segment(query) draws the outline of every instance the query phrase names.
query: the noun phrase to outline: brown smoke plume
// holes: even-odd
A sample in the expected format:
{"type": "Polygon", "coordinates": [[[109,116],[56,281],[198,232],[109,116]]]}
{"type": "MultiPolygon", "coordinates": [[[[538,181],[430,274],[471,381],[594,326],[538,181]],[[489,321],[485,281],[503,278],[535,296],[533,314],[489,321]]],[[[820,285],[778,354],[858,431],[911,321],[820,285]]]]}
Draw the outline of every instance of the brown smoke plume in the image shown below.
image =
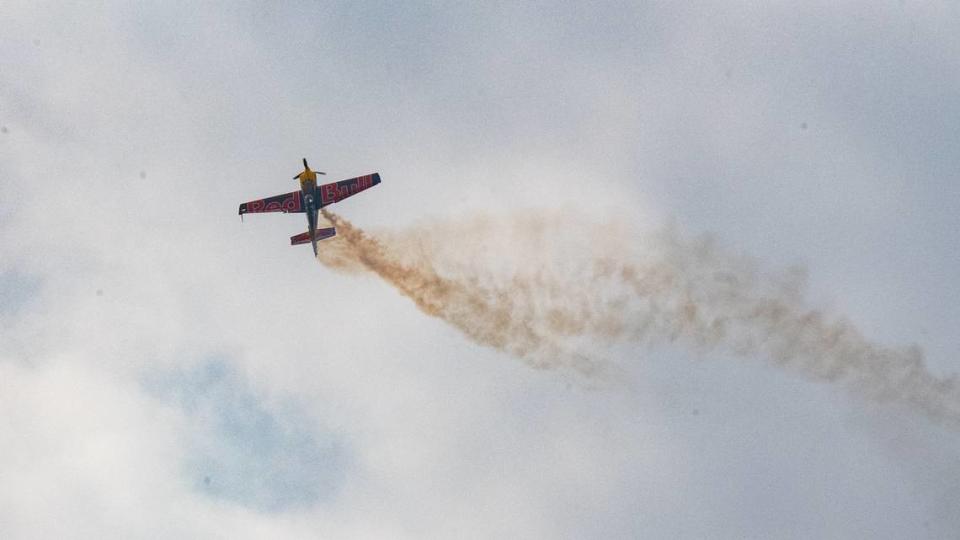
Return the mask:
{"type": "Polygon", "coordinates": [[[640,237],[620,223],[591,224],[573,214],[533,212],[495,218],[484,216],[423,224],[393,233],[369,234],[337,215],[324,210],[324,216],[337,227],[338,237],[324,243],[318,259],[329,267],[346,272],[373,271],[416,303],[424,313],[447,321],[477,343],[495,347],[540,368],[567,367],[588,375],[601,373],[609,364],[595,353],[599,345],[677,343],[701,350],[720,349],[741,356],[762,357],[810,379],[840,383],[873,400],[904,403],[943,423],[960,429],[960,393],[955,378],[939,379],[926,369],[922,352],[916,345],[898,350],[869,342],[851,323],[841,318],[831,319],[803,306],[803,273],[795,270],[783,277],[762,279],[749,259],[722,252],[710,238],[686,240],[673,229],[640,237]]]}

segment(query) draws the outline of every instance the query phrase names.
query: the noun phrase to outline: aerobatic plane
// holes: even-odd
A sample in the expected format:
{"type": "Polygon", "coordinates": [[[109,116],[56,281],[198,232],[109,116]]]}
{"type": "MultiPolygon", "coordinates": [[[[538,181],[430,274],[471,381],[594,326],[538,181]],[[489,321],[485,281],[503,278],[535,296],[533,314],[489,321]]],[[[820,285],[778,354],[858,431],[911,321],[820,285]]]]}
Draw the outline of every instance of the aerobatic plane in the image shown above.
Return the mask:
{"type": "Polygon", "coordinates": [[[317,253],[317,242],[335,236],[336,232],[334,227],[317,229],[317,222],[319,209],[344,199],[378,184],[381,180],[378,172],[328,184],[317,185],[317,175],[323,175],[327,173],[310,170],[305,157],[303,161],[304,171],[293,177],[300,182],[300,190],[240,204],[239,213],[240,217],[247,213],[281,212],[286,213],[307,213],[308,231],[291,237],[291,245],[311,243],[315,256],[317,253]]]}

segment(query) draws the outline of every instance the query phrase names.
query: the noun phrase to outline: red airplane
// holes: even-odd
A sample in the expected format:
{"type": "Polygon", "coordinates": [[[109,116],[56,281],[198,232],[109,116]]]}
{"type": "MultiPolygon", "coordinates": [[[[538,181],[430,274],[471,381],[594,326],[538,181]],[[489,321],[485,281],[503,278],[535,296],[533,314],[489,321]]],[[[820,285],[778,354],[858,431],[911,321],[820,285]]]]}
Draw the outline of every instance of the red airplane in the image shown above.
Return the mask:
{"type": "Polygon", "coordinates": [[[286,213],[307,213],[308,231],[291,237],[291,245],[311,243],[316,257],[317,251],[317,242],[335,236],[336,232],[334,227],[316,229],[319,209],[379,184],[381,180],[378,172],[329,184],[317,186],[317,175],[323,175],[327,173],[310,170],[305,157],[303,161],[304,171],[293,177],[300,181],[301,190],[240,204],[239,213],[240,217],[247,213],[281,212],[286,213]]]}

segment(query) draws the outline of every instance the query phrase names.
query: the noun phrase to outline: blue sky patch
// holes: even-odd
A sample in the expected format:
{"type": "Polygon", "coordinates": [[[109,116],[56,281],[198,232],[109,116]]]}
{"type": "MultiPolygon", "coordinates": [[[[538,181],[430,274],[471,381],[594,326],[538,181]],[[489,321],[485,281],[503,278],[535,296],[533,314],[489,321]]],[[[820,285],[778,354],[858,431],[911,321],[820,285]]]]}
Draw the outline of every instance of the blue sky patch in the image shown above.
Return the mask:
{"type": "Polygon", "coordinates": [[[193,422],[188,441],[189,455],[184,465],[186,473],[196,489],[210,495],[264,511],[277,511],[316,504],[332,498],[342,482],[346,460],[341,441],[334,434],[317,432],[315,425],[294,403],[284,404],[279,409],[266,407],[252,391],[247,382],[223,359],[214,359],[191,370],[171,373],[151,381],[146,386],[182,407],[193,422]]]}
{"type": "Polygon", "coordinates": [[[0,315],[15,315],[33,298],[38,294],[41,286],[41,281],[39,277],[31,276],[15,270],[2,270],[0,274],[0,315]]]}

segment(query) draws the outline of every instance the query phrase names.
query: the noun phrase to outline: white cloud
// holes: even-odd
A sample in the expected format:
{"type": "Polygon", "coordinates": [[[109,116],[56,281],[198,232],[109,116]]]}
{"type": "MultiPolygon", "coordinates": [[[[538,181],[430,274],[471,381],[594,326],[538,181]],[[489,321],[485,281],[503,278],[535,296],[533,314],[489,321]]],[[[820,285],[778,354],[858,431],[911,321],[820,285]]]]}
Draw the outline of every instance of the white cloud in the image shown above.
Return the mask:
{"type": "MultiPolygon", "coordinates": [[[[957,188],[943,177],[957,157],[937,141],[949,140],[956,107],[942,99],[960,86],[946,59],[956,56],[948,7],[884,4],[880,7],[717,5],[705,11],[687,7],[471,9],[286,6],[266,13],[253,8],[39,7],[26,3],[5,8],[0,24],[0,211],[0,275],[39,284],[20,293],[20,280],[0,280],[2,324],[0,374],[0,534],[5,537],[186,537],[715,536],[945,536],[957,528],[949,508],[959,489],[950,472],[957,437],[887,408],[876,409],[828,389],[714,355],[701,358],[672,349],[614,351],[633,390],[586,389],[571,375],[531,371],[515,360],[475,346],[374,279],[331,274],[285,240],[304,226],[299,216],[254,216],[241,226],[234,215],[237,202],[294,188],[289,179],[302,155],[339,177],[380,169],[385,183],[337,208],[357,223],[378,227],[487,208],[570,207],[592,215],[620,214],[645,223],[673,219],[693,231],[714,230],[722,243],[758,256],[771,267],[806,262],[812,297],[857,320],[869,336],[896,345],[919,339],[936,370],[954,372],[955,214],[947,203],[957,188]],[[346,442],[348,469],[334,498],[271,513],[197,486],[197,439],[225,464],[231,450],[196,412],[150,389],[159,373],[195,373],[211,355],[224,358],[259,412],[318,436],[332,432],[346,442]]],[[[210,408],[238,406],[207,392],[210,408]]]]}

